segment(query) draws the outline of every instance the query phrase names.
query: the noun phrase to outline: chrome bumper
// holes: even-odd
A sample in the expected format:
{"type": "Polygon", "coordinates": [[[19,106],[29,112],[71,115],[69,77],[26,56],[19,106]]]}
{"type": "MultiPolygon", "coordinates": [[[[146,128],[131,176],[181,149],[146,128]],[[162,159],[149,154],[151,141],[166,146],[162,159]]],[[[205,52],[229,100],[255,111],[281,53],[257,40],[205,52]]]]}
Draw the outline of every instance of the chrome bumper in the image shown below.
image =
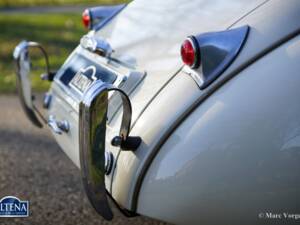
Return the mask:
{"type": "Polygon", "coordinates": [[[120,147],[124,150],[135,150],[141,142],[140,137],[132,137],[128,136],[131,123],[131,118],[132,110],[130,101],[127,95],[121,90],[116,88],[112,85],[97,80],[87,91],[84,96],[83,100],[80,104],[79,113],[79,134],[81,174],[85,190],[91,203],[98,213],[108,220],[112,220],[113,216],[112,212],[107,200],[105,184],[105,173],[108,173],[110,169],[110,165],[107,163],[109,158],[106,154],[105,149],[106,129],[108,102],[108,91],[117,91],[121,96],[123,107],[123,116],[119,135],[112,140],[112,144],[120,147]]]}
{"type": "Polygon", "coordinates": [[[105,184],[105,144],[106,124],[108,100],[108,94],[106,85],[103,83],[99,85],[93,85],[87,92],[80,106],[79,119],[79,141],[81,172],[83,182],[86,193],[91,203],[98,213],[102,215],[105,219],[110,220],[114,217],[107,200],[105,184]]]}
{"type": "MultiPolygon", "coordinates": [[[[132,108],[129,98],[125,92],[111,84],[102,82],[101,80],[97,80],[91,84],[84,93],[79,105],[78,124],[68,124],[68,121],[56,121],[55,117],[50,115],[48,120],[42,115],[34,105],[29,76],[30,72],[30,60],[28,52],[29,47],[38,47],[42,49],[39,44],[32,42],[21,42],[15,49],[14,56],[17,66],[18,93],[25,113],[32,123],[41,128],[43,122],[49,125],[55,134],[63,138],[70,140],[70,134],[74,134],[74,130],[78,129],[79,143],[79,153],[81,173],[83,183],[87,196],[95,210],[107,220],[113,219],[113,214],[108,202],[105,184],[105,176],[112,168],[112,162],[111,155],[107,153],[105,144],[106,138],[107,115],[108,103],[108,92],[113,91],[120,94],[123,108],[123,113],[121,126],[119,135],[111,140],[111,145],[119,147],[123,150],[135,151],[141,142],[140,137],[130,137],[129,132],[131,124],[132,108]]],[[[47,55],[45,54],[47,69],[47,73],[50,74],[47,55]]]]}

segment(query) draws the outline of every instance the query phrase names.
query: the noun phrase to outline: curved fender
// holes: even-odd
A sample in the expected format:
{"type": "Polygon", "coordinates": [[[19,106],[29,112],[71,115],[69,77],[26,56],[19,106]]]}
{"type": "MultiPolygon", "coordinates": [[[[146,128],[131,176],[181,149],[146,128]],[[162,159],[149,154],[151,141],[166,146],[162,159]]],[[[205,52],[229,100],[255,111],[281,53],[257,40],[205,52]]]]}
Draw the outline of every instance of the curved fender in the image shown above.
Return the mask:
{"type": "Polygon", "coordinates": [[[191,113],[166,141],[153,161],[143,181],[138,200],[137,211],[141,214],[178,224],[256,224],[266,219],[270,213],[293,213],[299,211],[300,187],[300,106],[299,100],[300,92],[300,35],[279,47],[250,66],[224,85],[203,102],[196,110],[191,113]]]}
{"type": "MultiPolygon", "coordinates": [[[[228,29],[247,25],[250,27],[250,31],[242,50],[234,61],[219,78],[204,90],[200,90],[192,78],[182,71],[175,75],[168,83],[155,97],[135,120],[129,135],[141,136],[142,142],[138,150],[134,152],[120,151],[116,159],[115,168],[112,176],[111,195],[119,204],[130,211],[137,212],[138,205],[139,194],[143,180],[151,162],[165,141],[186,117],[223,85],[225,84],[235,76],[242,73],[240,72],[268,54],[274,49],[296,36],[300,33],[299,26],[299,20],[300,16],[299,12],[300,6],[299,1],[295,0],[288,3],[278,0],[268,1],[228,28],[228,29]]],[[[136,112],[138,102],[135,97],[131,97],[133,108],[133,112],[136,112]]],[[[132,96],[144,96],[134,92],[132,96]]],[[[257,83],[252,87],[251,91],[255,90],[257,83]]],[[[260,83],[259,78],[255,82],[260,83]]]]}

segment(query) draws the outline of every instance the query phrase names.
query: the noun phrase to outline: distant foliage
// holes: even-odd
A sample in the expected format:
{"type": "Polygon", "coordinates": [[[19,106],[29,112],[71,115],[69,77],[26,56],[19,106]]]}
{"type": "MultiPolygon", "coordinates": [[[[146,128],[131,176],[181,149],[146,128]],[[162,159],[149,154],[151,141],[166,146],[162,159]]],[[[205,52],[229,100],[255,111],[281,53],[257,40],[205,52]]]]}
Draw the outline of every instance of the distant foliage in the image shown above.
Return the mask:
{"type": "MultiPolygon", "coordinates": [[[[9,14],[0,14],[0,25],[1,29],[0,42],[0,93],[11,93],[16,91],[15,82],[14,65],[12,55],[14,47],[21,41],[24,40],[38,41],[43,45],[49,54],[51,67],[54,71],[59,68],[73,49],[78,45],[80,38],[86,31],[81,23],[81,13],[71,13],[57,14],[53,13],[33,14],[17,14],[13,13],[9,14]]],[[[42,81],[39,75],[45,71],[45,63],[38,51],[31,50],[31,57],[34,76],[32,76],[32,85],[34,90],[41,91],[47,90],[49,86],[49,82],[42,81]]]]}
{"type": "Polygon", "coordinates": [[[129,0],[0,0],[0,7],[18,7],[37,6],[41,6],[60,5],[75,5],[73,4],[80,5],[86,5],[90,4],[101,5],[107,5],[112,4],[127,3],[131,1],[129,0]]]}

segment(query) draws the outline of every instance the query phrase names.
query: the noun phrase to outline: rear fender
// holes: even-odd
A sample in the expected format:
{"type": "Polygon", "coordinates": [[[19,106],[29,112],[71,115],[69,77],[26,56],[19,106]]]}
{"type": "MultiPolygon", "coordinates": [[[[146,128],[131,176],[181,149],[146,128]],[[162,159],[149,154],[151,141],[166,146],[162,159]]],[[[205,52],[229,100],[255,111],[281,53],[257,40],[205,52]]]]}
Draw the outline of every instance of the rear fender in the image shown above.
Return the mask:
{"type": "Polygon", "coordinates": [[[138,213],[177,224],[239,224],[244,223],[255,224],[259,222],[259,215],[269,212],[296,212],[298,208],[298,200],[300,196],[300,153],[300,106],[299,102],[300,90],[299,62],[300,56],[300,37],[298,36],[281,46],[247,68],[220,88],[208,98],[187,117],[171,135],[163,145],[150,166],[143,181],[139,194],[137,208],[138,213]]]}

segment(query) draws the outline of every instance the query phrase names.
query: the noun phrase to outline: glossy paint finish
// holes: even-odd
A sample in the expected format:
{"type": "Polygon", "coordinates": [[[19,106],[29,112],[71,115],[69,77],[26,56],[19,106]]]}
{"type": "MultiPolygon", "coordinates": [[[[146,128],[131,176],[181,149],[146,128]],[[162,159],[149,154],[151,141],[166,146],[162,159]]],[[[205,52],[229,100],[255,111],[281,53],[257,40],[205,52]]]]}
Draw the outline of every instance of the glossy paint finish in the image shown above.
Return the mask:
{"type": "MultiPolygon", "coordinates": [[[[185,210],[179,211],[174,202],[163,209],[159,207],[164,199],[163,197],[157,205],[156,190],[157,182],[153,171],[166,167],[150,168],[148,176],[143,180],[153,159],[155,160],[153,165],[158,166],[155,158],[157,153],[164,152],[163,156],[157,156],[163,161],[168,154],[172,155],[173,145],[164,148],[160,152],[160,147],[172,132],[191,111],[203,108],[199,104],[221,86],[267,52],[276,47],[299,28],[299,1],[286,2],[274,0],[262,6],[245,17],[240,18],[259,5],[262,1],[245,2],[239,1],[229,1],[225,4],[220,1],[211,2],[203,1],[186,1],[173,5],[168,1],[155,4],[139,1],[135,2],[118,16],[111,24],[98,34],[106,38],[116,52],[113,56],[130,67],[139,71],[147,71],[146,79],[129,95],[133,108],[133,127],[130,134],[141,136],[143,141],[139,149],[135,152],[125,152],[106,143],[106,148],[113,153],[114,157],[118,160],[114,172],[105,178],[106,187],[120,205],[126,208],[149,216],[174,222],[183,222],[179,217],[172,218],[168,218],[178,212],[178,216],[189,215],[185,210]],[[204,90],[200,90],[192,79],[183,72],[178,73],[174,76],[181,66],[179,50],[180,45],[187,35],[198,33],[214,31],[221,31],[231,27],[239,27],[244,25],[250,25],[251,29],[248,40],[243,49],[228,69],[208,88],[204,90]],[[195,12],[187,16],[182,16],[185,11],[195,12]],[[194,10],[196,8],[203,9],[198,11],[194,10]],[[160,3],[160,7],[154,8],[160,3]],[[200,21],[198,25],[195,21],[200,21]]],[[[74,120],[69,124],[76,124],[76,109],[72,116],[64,99],[69,96],[64,93],[58,97],[59,87],[54,85],[53,89],[56,94],[53,106],[50,110],[58,112],[61,118],[68,114],[68,120],[74,120]]],[[[73,159],[78,162],[78,149],[74,144],[78,139],[78,128],[70,127],[75,131],[65,135],[65,139],[56,136],[60,144],[73,159]]],[[[109,142],[119,130],[122,117],[120,110],[111,121],[107,130],[107,141],[109,142]]],[[[190,203],[194,200],[196,206],[202,202],[197,199],[186,198],[190,201],[184,201],[178,197],[178,193],[171,198],[178,199],[181,205],[190,203]]],[[[179,183],[167,182],[164,190],[169,189],[168,194],[172,194],[174,186],[182,187],[179,179],[179,183]]],[[[172,170],[181,165],[180,158],[166,164],[172,170]]],[[[184,176],[196,178],[198,174],[191,170],[184,176]]],[[[189,120],[193,120],[190,124],[196,123],[198,116],[191,116],[189,120]]],[[[197,150],[186,157],[197,158],[197,150]]],[[[191,210],[197,216],[189,218],[192,223],[197,219],[198,213],[191,210]]],[[[189,151],[189,143],[185,142],[185,146],[180,149],[189,151]]],[[[185,127],[184,134],[190,134],[190,127],[185,127]]],[[[258,68],[251,72],[255,74],[259,72],[258,68]]],[[[238,96],[244,96],[244,92],[240,91],[238,96]]],[[[96,59],[102,64],[109,63],[96,59]]],[[[252,90],[257,87],[253,83],[252,90]]],[[[213,112],[208,115],[215,116],[213,112]]],[[[204,208],[205,204],[198,207],[204,208]]],[[[258,103],[262,99],[258,98],[258,103]]],[[[199,194],[203,193],[200,189],[199,194]]],[[[193,135],[197,135],[196,131],[193,135]]]]}
{"type": "Polygon", "coordinates": [[[256,224],[262,221],[258,217],[259,213],[272,212],[295,212],[299,210],[300,186],[300,138],[300,107],[298,99],[300,92],[299,62],[300,54],[300,37],[298,36],[267,55],[247,68],[204,101],[197,109],[193,111],[168,139],[162,147],[152,163],[144,180],[139,197],[138,212],[155,218],[159,218],[172,223],[183,224],[256,224]]]}
{"type": "Polygon", "coordinates": [[[61,134],[57,134],[52,131],[53,136],[59,145],[66,154],[78,168],[80,168],[79,145],[79,102],[75,101],[73,98],[66,94],[66,92],[60,88],[60,87],[53,83],[51,89],[50,93],[52,97],[51,103],[48,110],[48,117],[55,116],[56,121],[67,121],[69,125],[69,132],[62,132],[61,134]]]}
{"type": "Polygon", "coordinates": [[[275,0],[268,2],[237,22],[231,27],[239,27],[248,24],[251,28],[247,41],[238,56],[231,65],[217,80],[204,90],[200,90],[196,86],[195,82],[188,76],[192,84],[179,78],[186,72],[177,74],[169,84],[160,92],[143,113],[134,126],[131,131],[131,135],[141,135],[143,143],[135,153],[125,152],[121,152],[119,156],[114,178],[112,193],[115,199],[122,205],[129,209],[134,210],[137,208],[137,202],[140,188],[143,182],[143,179],[152,160],[160,149],[161,145],[181,122],[188,117],[190,113],[198,107],[215,91],[254,62],[299,32],[300,9],[300,5],[298,1],[291,1],[289,5],[284,2],[275,0]],[[288,23],[289,26],[283,25],[288,23]],[[177,79],[181,79],[179,83],[177,79]]]}
{"type": "Polygon", "coordinates": [[[147,76],[136,92],[132,93],[130,97],[133,107],[133,122],[137,119],[151,100],[166,83],[181,69],[182,65],[180,53],[180,47],[184,39],[190,35],[214,31],[221,31],[226,29],[240,18],[263,2],[264,0],[245,1],[235,0],[226,1],[218,0],[211,1],[199,0],[193,0],[189,1],[181,0],[167,0],[163,1],[159,0],[150,1],[144,0],[138,0],[132,2],[111,21],[108,25],[95,34],[106,39],[114,50],[113,57],[139,71],[147,71],[147,76]]]}
{"type": "MultiPolygon", "coordinates": [[[[247,1],[247,3],[236,0],[227,1],[225,5],[223,1],[215,1],[211,2],[195,0],[191,1],[187,1],[179,0],[175,5],[173,1],[135,1],[129,5],[109,24],[96,34],[106,38],[116,52],[112,56],[131,65],[139,71],[146,71],[147,75],[144,80],[134,92],[129,96],[132,103],[133,111],[133,127],[146,108],[164,86],[179,71],[182,66],[180,55],[180,46],[182,42],[187,36],[191,34],[225,30],[231,25],[247,13],[265,1],[247,1]]],[[[108,147],[118,159],[120,153],[120,160],[115,170],[112,185],[112,189],[113,197],[123,206],[131,210],[133,209],[132,205],[135,200],[132,200],[137,177],[140,173],[140,167],[152,150],[150,146],[145,146],[141,148],[134,154],[129,152],[124,154],[114,148],[108,147]]],[[[133,135],[141,136],[151,135],[151,140],[156,144],[164,134],[160,129],[160,124],[153,133],[147,132],[148,124],[147,129],[139,127],[139,129],[132,129],[133,135]]],[[[121,115],[117,115],[111,124],[112,132],[115,132],[114,126],[119,127],[121,115]]],[[[170,122],[161,122],[167,130],[173,122],[177,119],[175,115],[170,122]]],[[[159,112],[167,116],[166,110],[153,107],[156,111],[155,115],[159,112]]],[[[188,100],[177,103],[185,107],[189,107],[185,102],[192,102],[188,100]]],[[[151,127],[157,125],[151,116],[150,123],[151,127]]],[[[197,95],[199,89],[195,89],[197,95]]],[[[107,135],[110,136],[110,130],[107,135]]]]}

